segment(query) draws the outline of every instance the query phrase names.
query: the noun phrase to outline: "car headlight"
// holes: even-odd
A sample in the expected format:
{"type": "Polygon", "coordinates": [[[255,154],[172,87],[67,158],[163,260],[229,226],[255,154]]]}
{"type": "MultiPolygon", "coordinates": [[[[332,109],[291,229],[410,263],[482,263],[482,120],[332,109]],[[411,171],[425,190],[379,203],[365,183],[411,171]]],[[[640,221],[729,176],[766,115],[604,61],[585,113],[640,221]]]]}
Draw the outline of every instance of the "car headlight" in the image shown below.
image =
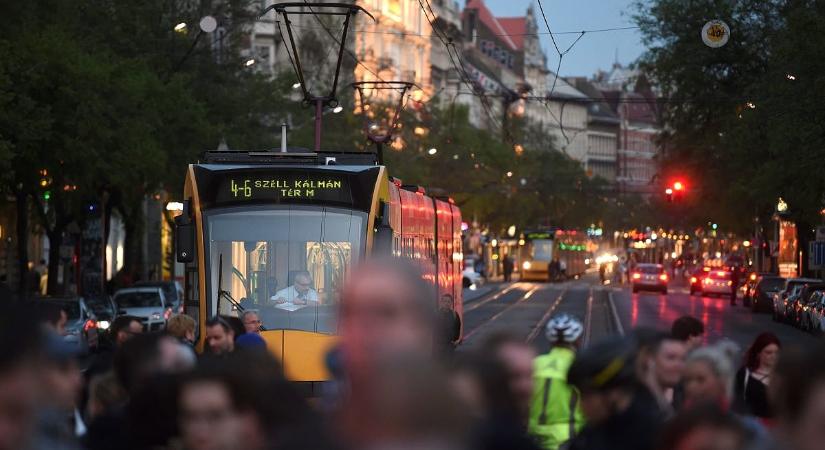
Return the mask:
{"type": "Polygon", "coordinates": [[[98,321],[97,324],[97,328],[101,329],[102,330],[107,330],[110,326],[110,322],[108,321],[102,320],[104,321],[98,321]]]}
{"type": "Polygon", "coordinates": [[[528,270],[530,269],[532,265],[531,265],[530,261],[525,261],[522,266],[524,268],[522,269],[528,270]]]}
{"type": "Polygon", "coordinates": [[[151,319],[154,320],[160,320],[162,316],[161,313],[157,312],[153,313],[152,312],[151,319]]]}

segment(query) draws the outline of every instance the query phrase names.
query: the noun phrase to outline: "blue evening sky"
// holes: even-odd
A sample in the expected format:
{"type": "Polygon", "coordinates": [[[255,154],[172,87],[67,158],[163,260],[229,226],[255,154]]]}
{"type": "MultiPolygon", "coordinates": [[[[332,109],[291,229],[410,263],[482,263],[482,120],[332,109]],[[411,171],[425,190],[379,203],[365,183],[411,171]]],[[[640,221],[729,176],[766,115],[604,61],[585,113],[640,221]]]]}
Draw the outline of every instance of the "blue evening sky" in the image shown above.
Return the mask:
{"type": "MultiPolygon", "coordinates": [[[[560,72],[561,76],[590,76],[598,69],[609,70],[614,61],[618,52],[619,63],[626,64],[632,62],[644,51],[638,30],[623,30],[610,32],[586,34],[563,59],[560,72]]],[[[542,5],[547,16],[551,29],[554,33],[561,31],[575,31],[633,26],[631,19],[633,0],[542,0],[542,5]]],[[[523,15],[533,0],[484,0],[488,7],[498,17],[523,15]]],[[[558,63],[558,57],[550,41],[549,36],[545,35],[542,38],[550,70],[555,70],[558,63]]],[[[577,38],[576,34],[557,35],[557,41],[562,52],[577,38]]],[[[534,5],[540,33],[546,30],[537,5],[534,5]]]]}

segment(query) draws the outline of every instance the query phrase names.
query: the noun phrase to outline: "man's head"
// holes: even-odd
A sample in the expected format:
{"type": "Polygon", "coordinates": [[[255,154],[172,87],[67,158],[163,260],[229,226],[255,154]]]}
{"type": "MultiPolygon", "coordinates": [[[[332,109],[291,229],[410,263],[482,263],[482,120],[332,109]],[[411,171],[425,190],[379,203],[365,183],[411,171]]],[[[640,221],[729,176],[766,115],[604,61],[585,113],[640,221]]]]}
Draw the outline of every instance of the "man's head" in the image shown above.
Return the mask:
{"type": "Polygon", "coordinates": [[[65,329],[68,319],[66,311],[58,304],[50,302],[35,302],[35,313],[39,323],[53,331],[59,335],[66,335],[65,329]]]}
{"type": "Polygon", "coordinates": [[[811,450],[820,449],[825,441],[825,342],[820,341],[815,344],[797,349],[784,350],[775,369],[775,378],[771,383],[771,397],[776,410],[781,442],[796,450],[811,450]]]}
{"type": "Polygon", "coordinates": [[[535,351],[518,336],[504,332],[491,335],[483,344],[481,351],[499,361],[506,371],[511,394],[513,395],[520,413],[526,415],[529,411],[533,390],[533,361],[536,356],[535,351]]]}
{"type": "Polygon", "coordinates": [[[116,318],[113,322],[110,328],[110,331],[112,338],[117,346],[122,346],[123,344],[134,336],[143,332],[143,327],[140,319],[134,316],[124,315],[116,318]]]}
{"type": "Polygon", "coordinates": [[[660,388],[671,388],[677,385],[681,379],[684,369],[684,362],[687,352],[685,344],[681,341],[674,339],[670,334],[648,329],[636,329],[633,336],[637,343],[639,355],[637,366],[638,376],[649,384],[654,383],[660,388]]]}
{"type": "Polygon", "coordinates": [[[39,372],[42,389],[41,404],[53,409],[67,413],[71,412],[77,405],[82,385],[82,376],[77,359],[78,354],[77,347],[65,341],[63,337],[49,330],[45,335],[44,357],[41,371],[39,372]]]}
{"type": "Polygon", "coordinates": [[[294,284],[294,288],[298,293],[302,295],[308,293],[313,286],[312,278],[308,272],[304,271],[299,273],[295,275],[294,284]]]}
{"type": "Polygon", "coordinates": [[[673,322],[671,330],[671,334],[674,339],[684,342],[688,351],[691,351],[701,345],[705,331],[704,324],[698,319],[688,315],[680,317],[673,322]]]}
{"type": "Polygon", "coordinates": [[[626,338],[620,339],[610,338],[596,343],[579,352],[568,372],[567,379],[569,384],[576,387],[581,394],[581,403],[582,411],[590,423],[598,424],[627,409],[630,405],[639,382],[636,375],[635,360],[637,348],[635,340],[626,338]]]}
{"type": "Polygon", "coordinates": [[[146,380],[158,375],[180,373],[189,369],[194,365],[195,357],[193,350],[182,344],[176,339],[170,336],[156,333],[138,334],[118,348],[114,358],[114,371],[120,383],[127,392],[132,393],[137,388],[142,386],[146,380]]]}
{"type": "Polygon", "coordinates": [[[245,310],[241,317],[246,333],[260,333],[261,321],[257,310],[245,310]]]}
{"type": "Polygon", "coordinates": [[[431,288],[425,284],[418,269],[407,263],[395,260],[372,260],[353,271],[343,290],[340,317],[341,343],[349,373],[353,376],[368,376],[378,359],[387,354],[395,354],[427,352],[432,349],[433,327],[435,310],[431,288]]]}
{"type": "Polygon", "coordinates": [[[194,344],[196,323],[193,318],[185,314],[176,314],[168,319],[166,326],[166,331],[169,335],[181,340],[194,344]]]}
{"type": "Polygon", "coordinates": [[[222,354],[234,351],[234,344],[235,334],[233,329],[225,319],[219,316],[215,316],[206,323],[206,342],[210,351],[214,354],[222,354]]]}

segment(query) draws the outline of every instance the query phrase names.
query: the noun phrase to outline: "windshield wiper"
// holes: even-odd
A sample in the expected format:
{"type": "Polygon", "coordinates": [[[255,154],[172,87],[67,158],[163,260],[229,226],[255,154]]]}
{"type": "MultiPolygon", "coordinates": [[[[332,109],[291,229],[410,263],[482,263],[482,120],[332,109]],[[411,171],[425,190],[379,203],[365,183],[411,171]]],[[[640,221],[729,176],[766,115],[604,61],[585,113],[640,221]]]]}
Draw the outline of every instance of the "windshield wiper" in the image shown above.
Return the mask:
{"type": "MultiPolygon", "coordinates": [[[[218,299],[216,311],[217,311],[217,315],[220,315],[220,301],[222,297],[231,303],[236,309],[242,313],[245,311],[245,308],[237,301],[233,298],[229,292],[222,289],[222,270],[223,262],[222,254],[220,254],[219,258],[218,291],[218,299]]],[[[262,324],[258,327],[262,331],[268,331],[262,324]]]]}

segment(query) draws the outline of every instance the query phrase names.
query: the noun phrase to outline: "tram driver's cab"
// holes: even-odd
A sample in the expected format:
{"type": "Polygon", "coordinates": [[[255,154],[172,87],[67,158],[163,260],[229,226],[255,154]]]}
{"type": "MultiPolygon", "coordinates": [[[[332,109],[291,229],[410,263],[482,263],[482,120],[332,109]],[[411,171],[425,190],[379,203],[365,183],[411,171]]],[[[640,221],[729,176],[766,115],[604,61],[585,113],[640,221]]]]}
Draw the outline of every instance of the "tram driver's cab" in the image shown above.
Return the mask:
{"type": "Polygon", "coordinates": [[[212,294],[206,297],[213,299],[213,314],[235,314],[239,308],[259,310],[264,330],[297,330],[333,334],[337,327],[337,308],[340,297],[339,289],[349,267],[359,260],[364,251],[363,235],[367,217],[364,212],[326,207],[293,206],[258,209],[232,208],[204,212],[204,227],[210,271],[207,285],[212,294]]]}

